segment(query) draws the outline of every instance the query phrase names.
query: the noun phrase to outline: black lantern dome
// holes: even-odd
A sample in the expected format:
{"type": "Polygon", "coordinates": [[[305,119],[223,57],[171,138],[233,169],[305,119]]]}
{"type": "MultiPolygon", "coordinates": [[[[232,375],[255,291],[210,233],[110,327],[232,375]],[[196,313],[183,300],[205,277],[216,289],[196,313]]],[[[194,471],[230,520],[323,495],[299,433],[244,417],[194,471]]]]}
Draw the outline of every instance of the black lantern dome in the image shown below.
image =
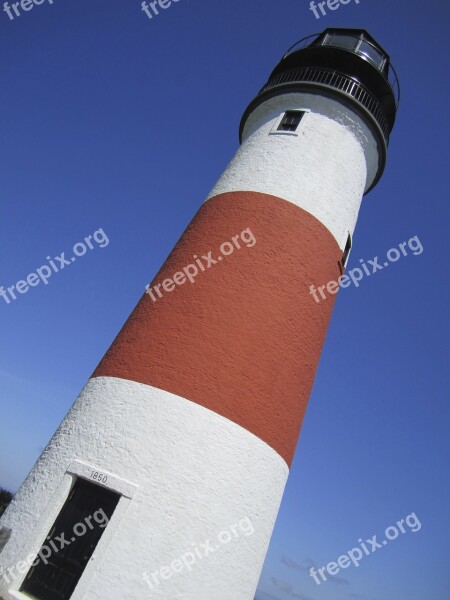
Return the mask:
{"type": "Polygon", "coordinates": [[[360,112],[373,131],[378,142],[380,158],[380,168],[373,187],[381,175],[384,168],[389,135],[393,127],[400,98],[399,84],[395,71],[390,62],[389,56],[367,31],[360,29],[329,28],[322,33],[309,36],[295,43],[286,53],[271,74],[268,81],[246,110],[241,120],[240,131],[241,141],[243,131],[247,118],[256,107],[270,97],[290,92],[307,91],[328,95],[350,104],[352,109],[360,112]]]}

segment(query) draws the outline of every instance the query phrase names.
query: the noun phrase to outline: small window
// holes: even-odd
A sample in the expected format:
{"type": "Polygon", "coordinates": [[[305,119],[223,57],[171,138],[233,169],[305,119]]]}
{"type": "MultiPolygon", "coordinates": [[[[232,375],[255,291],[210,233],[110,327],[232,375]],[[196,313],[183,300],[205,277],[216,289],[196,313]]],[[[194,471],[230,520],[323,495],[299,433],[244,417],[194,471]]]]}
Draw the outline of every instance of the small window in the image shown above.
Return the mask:
{"type": "Polygon", "coordinates": [[[376,48],[365,41],[362,41],[358,47],[357,50],[358,53],[368,58],[377,68],[381,70],[385,62],[385,58],[376,48]]]}
{"type": "Polygon", "coordinates": [[[346,267],[346,265],[348,261],[349,256],[352,245],[352,240],[351,235],[349,232],[343,255],[341,261],[343,267],[346,267]]]}
{"type": "Polygon", "coordinates": [[[297,130],[298,126],[304,115],[306,111],[287,111],[282,118],[277,128],[277,131],[281,131],[294,132],[297,130]]]}

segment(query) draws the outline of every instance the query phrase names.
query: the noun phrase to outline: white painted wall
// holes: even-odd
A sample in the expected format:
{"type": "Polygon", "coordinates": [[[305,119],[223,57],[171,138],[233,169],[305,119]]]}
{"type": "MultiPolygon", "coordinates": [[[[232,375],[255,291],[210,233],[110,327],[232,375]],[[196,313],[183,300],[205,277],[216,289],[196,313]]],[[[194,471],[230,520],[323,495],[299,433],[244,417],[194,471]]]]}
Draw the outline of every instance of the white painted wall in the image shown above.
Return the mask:
{"type": "Polygon", "coordinates": [[[370,186],[376,174],[378,166],[378,155],[375,138],[360,116],[337,101],[314,94],[290,93],[267,100],[253,111],[247,121],[243,134],[243,143],[209,195],[207,200],[221,193],[241,191],[250,191],[273,195],[293,203],[310,213],[326,226],[335,238],[340,247],[344,250],[349,231],[353,235],[363,194],[370,186]],[[289,133],[273,133],[277,120],[286,110],[306,109],[310,111],[301,121],[296,135],[289,133]]]}
{"type": "MultiPolygon", "coordinates": [[[[179,600],[249,600],[253,598],[288,474],[287,464],[273,449],[251,433],[221,416],[185,399],[153,387],[116,378],[100,377],[89,381],[0,522],[0,526],[13,529],[12,537],[0,555],[0,565],[5,570],[38,550],[69,492],[72,476],[65,471],[77,460],[116,478],[112,486],[133,497],[121,500],[73,596],[73,600],[135,600],[151,598],[179,600]],[[191,571],[175,572],[152,590],[143,578],[143,572],[150,574],[197,547],[208,540],[218,548],[214,553],[197,561],[191,571]],[[227,531],[245,517],[250,519],[254,529],[253,535],[246,535],[237,527],[230,543],[222,544],[217,537],[221,531],[227,531]]],[[[26,598],[10,589],[19,589],[23,575],[10,586],[0,576],[0,598],[26,598]]]]}

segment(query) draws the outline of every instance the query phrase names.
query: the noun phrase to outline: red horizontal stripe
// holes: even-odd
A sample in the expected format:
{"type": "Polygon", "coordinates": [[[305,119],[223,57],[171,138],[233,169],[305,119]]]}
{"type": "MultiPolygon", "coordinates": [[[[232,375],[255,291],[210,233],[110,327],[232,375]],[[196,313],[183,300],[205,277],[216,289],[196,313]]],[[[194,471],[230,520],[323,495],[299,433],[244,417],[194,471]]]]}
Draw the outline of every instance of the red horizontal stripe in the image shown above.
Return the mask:
{"type": "Polygon", "coordinates": [[[145,294],[95,371],[93,376],[114,376],[158,387],[195,402],[239,424],[269,444],[290,464],[292,459],[332,309],[333,297],[317,304],[308,292],[310,284],[321,285],[340,276],[338,262],[342,254],[333,236],[316,218],[295,205],[276,197],[252,192],[231,192],[214,197],[202,206],[153,281],[152,286],[170,278],[194,260],[193,255],[206,255],[211,249],[213,258],[218,256],[220,245],[248,227],[256,238],[256,245],[237,250],[197,276],[194,284],[187,282],[153,301],[145,294]]]}

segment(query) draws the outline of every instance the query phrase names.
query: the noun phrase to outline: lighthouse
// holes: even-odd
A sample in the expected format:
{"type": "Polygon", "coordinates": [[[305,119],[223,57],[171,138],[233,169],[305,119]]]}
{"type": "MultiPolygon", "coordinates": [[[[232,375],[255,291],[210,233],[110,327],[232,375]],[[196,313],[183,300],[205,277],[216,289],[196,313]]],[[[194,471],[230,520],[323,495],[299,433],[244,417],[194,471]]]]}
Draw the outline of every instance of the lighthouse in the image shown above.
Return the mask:
{"type": "Polygon", "coordinates": [[[240,125],[240,147],[135,308],[0,520],[0,597],[6,600],[33,598],[37,600],[253,600],[295,450],[335,298],[315,303],[309,290],[343,277],[362,198],[379,181],[385,166],[388,142],[398,106],[398,83],[387,52],[363,29],[329,29],[291,46],[270,75],[268,81],[245,110],[240,125]]]}

